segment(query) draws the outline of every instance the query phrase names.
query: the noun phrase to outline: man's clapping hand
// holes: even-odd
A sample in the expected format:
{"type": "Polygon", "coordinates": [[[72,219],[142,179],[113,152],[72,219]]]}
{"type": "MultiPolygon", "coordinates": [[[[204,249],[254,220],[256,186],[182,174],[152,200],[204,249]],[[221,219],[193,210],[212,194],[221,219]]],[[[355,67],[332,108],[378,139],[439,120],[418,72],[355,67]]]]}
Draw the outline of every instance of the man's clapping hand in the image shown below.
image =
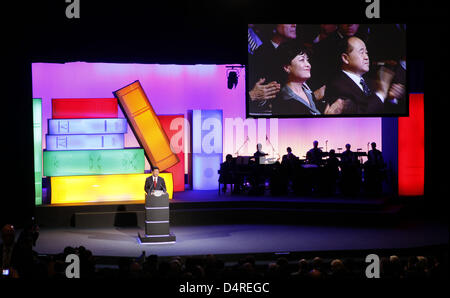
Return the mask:
{"type": "Polygon", "coordinates": [[[275,81],[273,81],[269,83],[264,85],[264,83],[266,79],[262,78],[257,82],[253,88],[249,93],[250,94],[250,98],[252,101],[274,99],[279,92],[280,90],[280,84],[275,81]]]}
{"type": "Polygon", "coordinates": [[[388,93],[388,97],[389,99],[393,99],[395,98],[397,99],[403,97],[403,96],[405,92],[405,86],[401,84],[396,83],[391,85],[389,90],[388,93]]]}

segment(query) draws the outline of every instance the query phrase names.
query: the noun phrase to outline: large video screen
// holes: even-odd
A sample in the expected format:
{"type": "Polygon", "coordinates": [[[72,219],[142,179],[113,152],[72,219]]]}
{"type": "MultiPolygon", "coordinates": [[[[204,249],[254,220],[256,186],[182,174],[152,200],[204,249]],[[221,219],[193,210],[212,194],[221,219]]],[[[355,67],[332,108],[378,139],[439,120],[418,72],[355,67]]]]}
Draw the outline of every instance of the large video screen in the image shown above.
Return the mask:
{"type": "Polygon", "coordinates": [[[246,98],[246,117],[286,118],[309,117],[357,117],[404,116],[408,115],[406,44],[406,24],[248,24],[248,62],[246,98]]]}

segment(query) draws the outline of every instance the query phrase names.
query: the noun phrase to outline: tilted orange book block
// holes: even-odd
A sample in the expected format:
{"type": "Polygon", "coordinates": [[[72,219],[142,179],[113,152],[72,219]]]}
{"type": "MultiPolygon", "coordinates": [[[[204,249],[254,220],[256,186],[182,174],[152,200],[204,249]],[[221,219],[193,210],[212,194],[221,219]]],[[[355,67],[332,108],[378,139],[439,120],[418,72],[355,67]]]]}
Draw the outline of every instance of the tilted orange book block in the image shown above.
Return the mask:
{"type": "Polygon", "coordinates": [[[179,162],[179,158],[172,151],[170,147],[170,141],[163,129],[156,114],[153,109],[139,81],[136,81],[114,92],[113,93],[118,100],[121,107],[139,143],[144,149],[147,158],[152,166],[157,167],[162,171],[171,167],[179,162]]]}

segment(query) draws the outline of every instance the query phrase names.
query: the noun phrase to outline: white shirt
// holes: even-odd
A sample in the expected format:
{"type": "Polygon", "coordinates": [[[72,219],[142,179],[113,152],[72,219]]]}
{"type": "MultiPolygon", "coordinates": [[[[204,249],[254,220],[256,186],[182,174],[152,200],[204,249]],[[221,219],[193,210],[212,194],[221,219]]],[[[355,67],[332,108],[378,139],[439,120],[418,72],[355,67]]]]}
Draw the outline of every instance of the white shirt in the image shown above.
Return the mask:
{"type": "Polygon", "coordinates": [[[275,48],[275,49],[278,48],[279,44],[276,43],[271,40],[270,41],[275,48]]]}
{"type": "Polygon", "coordinates": [[[154,176],[152,176],[153,178],[153,182],[155,182],[156,181],[157,183],[158,177],[154,176]]]}
{"type": "MultiPolygon", "coordinates": [[[[363,92],[364,90],[364,89],[361,83],[361,79],[362,77],[356,74],[343,70],[342,71],[360,88],[363,92]]],[[[385,98],[378,92],[376,92],[377,97],[384,103],[385,98]]]]}

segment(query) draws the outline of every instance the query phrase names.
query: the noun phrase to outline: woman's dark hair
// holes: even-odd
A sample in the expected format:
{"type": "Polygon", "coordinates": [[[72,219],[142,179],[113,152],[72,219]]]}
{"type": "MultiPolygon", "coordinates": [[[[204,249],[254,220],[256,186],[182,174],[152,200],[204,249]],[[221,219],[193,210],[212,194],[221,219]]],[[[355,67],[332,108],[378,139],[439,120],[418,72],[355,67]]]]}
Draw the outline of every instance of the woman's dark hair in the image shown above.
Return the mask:
{"type": "Polygon", "coordinates": [[[287,81],[287,75],[283,68],[285,66],[291,64],[291,62],[296,56],[306,54],[309,58],[311,55],[310,51],[300,42],[296,40],[292,40],[281,44],[277,49],[276,54],[277,52],[277,57],[278,65],[283,75],[281,79],[282,79],[282,84],[287,81]]]}

